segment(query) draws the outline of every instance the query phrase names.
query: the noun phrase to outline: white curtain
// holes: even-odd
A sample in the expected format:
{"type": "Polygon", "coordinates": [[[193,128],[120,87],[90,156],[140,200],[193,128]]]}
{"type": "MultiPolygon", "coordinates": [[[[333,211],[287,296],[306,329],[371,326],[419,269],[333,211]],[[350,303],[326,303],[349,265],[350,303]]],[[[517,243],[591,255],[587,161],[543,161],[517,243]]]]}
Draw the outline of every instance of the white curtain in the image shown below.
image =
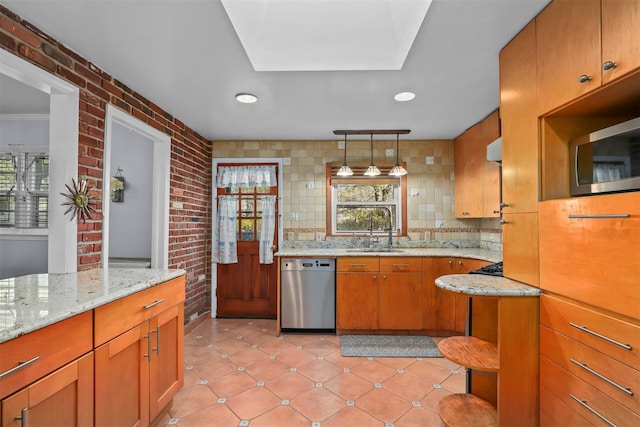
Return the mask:
{"type": "Polygon", "coordinates": [[[277,186],[276,167],[272,165],[255,165],[253,166],[219,166],[217,173],[216,184],[218,188],[239,187],[253,187],[270,186],[277,186]]]}
{"type": "Polygon", "coordinates": [[[267,195],[261,197],[262,205],[262,220],[259,245],[259,260],[260,264],[273,264],[273,250],[272,248],[274,240],[275,225],[276,217],[275,211],[276,195],[267,195]]]}
{"type": "Polygon", "coordinates": [[[238,196],[218,196],[217,224],[217,232],[214,232],[213,253],[213,261],[222,264],[237,263],[237,210],[238,196]]]}

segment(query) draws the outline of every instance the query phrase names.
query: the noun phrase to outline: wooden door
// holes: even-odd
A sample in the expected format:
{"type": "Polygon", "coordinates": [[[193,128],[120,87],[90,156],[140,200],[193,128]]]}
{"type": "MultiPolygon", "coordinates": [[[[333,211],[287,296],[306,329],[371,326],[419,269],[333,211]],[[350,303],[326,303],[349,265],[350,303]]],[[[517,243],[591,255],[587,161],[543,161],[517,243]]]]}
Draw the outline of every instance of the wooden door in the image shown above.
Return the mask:
{"type": "Polygon", "coordinates": [[[477,140],[479,127],[474,126],[454,140],[454,173],[455,177],[454,184],[454,204],[456,218],[477,218],[482,216],[482,175],[486,154],[479,152],[485,150],[486,146],[479,144],[477,140]]]}
{"type": "Polygon", "coordinates": [[[600,87],[601,83],[600,14],[600,0],[554,0],[536,17],[537,53],[538,115],[542,115],[582,95],[600,87]],[[579,76],[587,76],[590,80],[580,83],[579,76]]]}
{"type": "Polygon", "coordinates": [[[380,329],[399,329],[403,330],[422,329],[422,273],[415,272],[411,273],[401,272],[380,272],[381,279],[379,284],[380,290],[380,329]]]}
{"type": "Polygon", "coordinates": [[[503,255],[504,269],[503,273],[505,277],[533,286],[538,287],[540,274],[539,263],[539,238],[538,227],[539,221],[537,212],[530,213],[503,213],[503,219],[504,223],[502,228],[503,232],[503,242],[504,248],[503,255]]]}
{"type": "Polygon", "coordinates": [[[640,3],[636,0],[602,0],[602,58],[603,68],[602,77],[603,83],[607,83],[640,67],[640,22],[640,3]],[[605,69],[604,64],[608,61],[616,63],[615,68],[605,69]]]}
{"type": "MultiPolygon", "coordinates": [[[[238,262],[234,264],[217,264],[217,317],[242,317],[275,318],[277,306],[277,266],[275,262],[271,264],[259,264],[259,249],[260,229],[262,222],[262,196],[271,195],[276,195],[276,214],[278,210],[278,186],[270,187],[258,187],[220,188],[216,191],[218,195],[234,195],[238,196],[237,250],[238,262]]],[[[274,247],[278,246],[278,220],[274,232],[274,247]]],[[[230,166],[221,164],[218,166],[230,166]]]]}
{"type": "Polygon", "coordinates": [[[137,426],[147,426],[149,422],[149,363],[147,358],[152,350],[148,340],[149,322],[145,322],[141,325],[134,328],[101,346],[95,350],[95,427],[103,427],[120,426],[124,427],[137,426]]]}
{"type": "Polygon", "coordinates": [[[70,363],[37,382],[2,401],[2,427],[18,427],[22,425],[35,426],[61,427],[88,426],[93,425],[93,380],[94,374],[93,353],[89,353],[81,358],[70,363]],[[21,420],[23,414],[26,418],[23,425],[21,420]]]}
{"type": "Polygon", "coordinates": [[[154,419],[171,401],[173,397],[180,389],[184,382],[184,368],[183,364],[184,356],[184,314],[183,305],[179,304],[165,311],[156,317],[150,320],[149,325],[152,339],[153,355],[150,361],[149,386],[150,410],[150,421],[154,419]]]}
{"type": "Polygon", "coordinates": [[[338,329],[372,329],[374,330],[379,328],[379,298],[378,273],[370,272],[357,273],[347,272],[339,272],[336,274],[337,292],[337,309],[336,313],[338,329]]]}

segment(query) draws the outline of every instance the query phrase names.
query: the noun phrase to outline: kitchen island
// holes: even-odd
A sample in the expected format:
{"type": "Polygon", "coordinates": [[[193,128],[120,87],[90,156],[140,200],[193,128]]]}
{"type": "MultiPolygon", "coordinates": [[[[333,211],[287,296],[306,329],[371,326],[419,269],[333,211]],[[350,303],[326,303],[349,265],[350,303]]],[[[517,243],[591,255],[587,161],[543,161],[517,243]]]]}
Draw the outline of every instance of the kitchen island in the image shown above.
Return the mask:
{"type": "Polygon", "coordinates": [[[38,274],[0,280],[0,416],[2,420],[29,419],[30,425],[44,425],[54,417],[64,425],[147,425],[170,408],[173,397],[183,383],[185,270],[129,269],[95,269],[69,274],[38,274]]]}

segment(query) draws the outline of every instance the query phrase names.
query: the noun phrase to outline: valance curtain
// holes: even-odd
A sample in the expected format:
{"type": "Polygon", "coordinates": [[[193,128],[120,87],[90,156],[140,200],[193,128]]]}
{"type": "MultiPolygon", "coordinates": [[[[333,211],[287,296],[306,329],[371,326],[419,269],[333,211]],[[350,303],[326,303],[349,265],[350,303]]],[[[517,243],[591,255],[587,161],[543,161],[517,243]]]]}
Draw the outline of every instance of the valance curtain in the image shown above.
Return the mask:
{"type": "Polygon", "coordinates": [[[238,196],[218,196],[218,204],[216,230],[213,234],[213,261],[222,264],[237,263],[237,210],[238,196]]]}
{"type": "Polygon", "coordinates": [[[262,220],[259,245],[259,260],[260,264],[273,264],[273,248],[276,216],[275,212],[276,196],[274,195],[261,196],[262,206],[262,220]]]}
{"type": "Polygon", "coordinates": [[[272,165],[256,165],[252,166],[219,166],[216,181],[217,188],[238,187],[253,187],[268,186],[272,187],[277,185],[276,167],[272,165]]]}

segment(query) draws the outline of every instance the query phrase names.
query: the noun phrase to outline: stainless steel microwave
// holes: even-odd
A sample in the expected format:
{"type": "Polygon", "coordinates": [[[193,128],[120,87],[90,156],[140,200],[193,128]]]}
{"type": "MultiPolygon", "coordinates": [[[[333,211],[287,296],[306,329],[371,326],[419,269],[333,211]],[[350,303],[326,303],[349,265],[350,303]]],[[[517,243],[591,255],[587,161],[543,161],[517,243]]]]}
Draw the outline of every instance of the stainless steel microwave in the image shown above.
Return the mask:
{"type": "Polygon", "coordinates": [[[640,190],[640,117],[622,123],[596,131],[570,141],[570,171],[571,175],[570,194],[576,196],[612,192],[640,190]]]}

